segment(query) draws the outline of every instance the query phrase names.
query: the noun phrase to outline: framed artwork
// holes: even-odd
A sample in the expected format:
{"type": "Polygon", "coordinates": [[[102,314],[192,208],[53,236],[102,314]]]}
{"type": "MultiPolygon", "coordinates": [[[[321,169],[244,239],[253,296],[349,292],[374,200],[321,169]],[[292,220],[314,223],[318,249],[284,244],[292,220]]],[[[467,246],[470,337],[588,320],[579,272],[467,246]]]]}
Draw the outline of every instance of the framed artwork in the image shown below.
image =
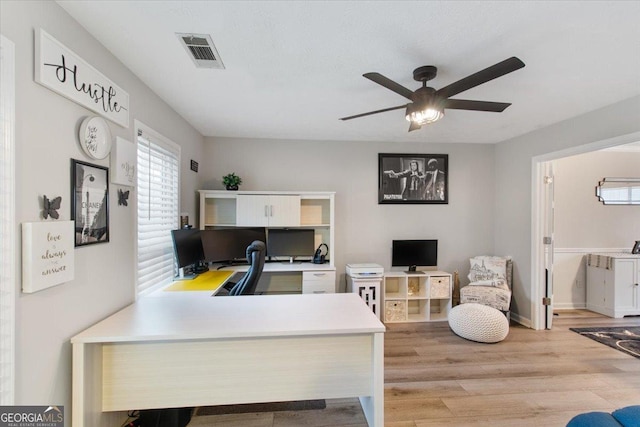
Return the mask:
{"type": "Polygon", "coordinates": [[[109,206],[108,168],[72,159],[71,164],[72,185],[71,194],[71,214],[74,221],[75,247],[99,243],[109,242],[109,206]]]}
{"type": "Polygon", "coordinates": [[[448,154],[409,154],[381,153],[378,160],[379,165],[378,204],[448,204],[448,154]]]}
{"type": "Polygon", "coordinates": [[[632,254],[640,254],[640,240],[636,241],[632,249],[632,254]]]}

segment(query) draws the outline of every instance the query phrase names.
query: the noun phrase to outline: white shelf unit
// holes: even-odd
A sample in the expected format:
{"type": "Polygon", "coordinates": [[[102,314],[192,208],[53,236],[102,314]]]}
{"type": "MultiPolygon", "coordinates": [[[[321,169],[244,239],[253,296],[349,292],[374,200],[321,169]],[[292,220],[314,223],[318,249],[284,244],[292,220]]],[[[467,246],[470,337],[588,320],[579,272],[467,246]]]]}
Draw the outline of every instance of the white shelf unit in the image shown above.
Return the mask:
{"type": "MultiPolygon", "coordinates": [[[[334,225],[335,211],[334,206],[335,192],[251,191],[199,190],[200,200],[199,229],[214,229],[220,227],[250,227],[257,226],[269,228],[301,228],[314,229],[315,248],[324,243],[329,246],[328,261],[329,272],[324,268],[311,269],[302,276],[302,285],[303,293],[335,292],[335,238],[334,225]],[[314,270],[324,270],[319,272],[314,270]]],[[[290,267],[295,270],[296,263],[290,267]]]]}
{"type": "Polygon", "coordinates": [[[447,320],[449,312],[451,308],[452,282],[451,274],[440,271],[429,271],[422,274],[408,274],[404,272],[384,272],[382,287],[384,323],[442,321],[447,320]]]}

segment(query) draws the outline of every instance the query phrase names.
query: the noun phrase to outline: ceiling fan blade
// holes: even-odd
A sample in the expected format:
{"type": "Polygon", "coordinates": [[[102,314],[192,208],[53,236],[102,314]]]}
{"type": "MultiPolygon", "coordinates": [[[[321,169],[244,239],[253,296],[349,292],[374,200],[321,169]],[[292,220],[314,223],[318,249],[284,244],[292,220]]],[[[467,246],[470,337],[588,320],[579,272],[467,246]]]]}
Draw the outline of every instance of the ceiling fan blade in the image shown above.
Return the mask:
{"type": "Polygon", "coordinates": [[[408,104],[407,104],[399,106],[393,107],[392,107],[384,109],[368,112],[355,115],[341,118],[338,120],[348,120],[361,117],[370,115],[389,111],[406,108],[408,104]]]}
{"type": "Polygon", "coordinates": [[[511,103],[492,102],[484,101],[467,100],[455,99],[448,99],[444,101],[444,108],[447,109],[470,110],[474,111],[497,112],[501,112],[505,110],[511,103]]]}
{"type": "Polygon", "coordinates": [[[414,92],[407,88],[376,72],[367,73],[362,76],[408,99],[413,101],[414,92]]]}
{"type": "Polygon", "coordinates": [[[501,62],[480,71],[451,84],[436,91],[436,94],[444,98],[448,98],[462,92],[517,70],[525,66],[525,65],[521,60],[516,57],[512,57],[501,62]]]}

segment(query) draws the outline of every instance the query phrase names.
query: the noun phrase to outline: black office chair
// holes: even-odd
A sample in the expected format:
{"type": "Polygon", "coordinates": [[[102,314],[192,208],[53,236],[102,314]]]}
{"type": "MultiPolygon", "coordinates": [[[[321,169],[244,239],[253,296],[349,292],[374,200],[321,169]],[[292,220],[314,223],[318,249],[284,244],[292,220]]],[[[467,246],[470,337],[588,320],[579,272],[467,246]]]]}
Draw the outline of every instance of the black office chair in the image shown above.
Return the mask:
{"type": "Polygon", "coordinates": [[[227,295],[231,296],[246,295],[253,295],[264,268],[265,260],[266,246],[264,242],[255,239],[246,249],[246,256],[249,263],[249,269],[241,279],[237,283],[228,282],[220,291],[216,296],[222,296],[227,295]]]}

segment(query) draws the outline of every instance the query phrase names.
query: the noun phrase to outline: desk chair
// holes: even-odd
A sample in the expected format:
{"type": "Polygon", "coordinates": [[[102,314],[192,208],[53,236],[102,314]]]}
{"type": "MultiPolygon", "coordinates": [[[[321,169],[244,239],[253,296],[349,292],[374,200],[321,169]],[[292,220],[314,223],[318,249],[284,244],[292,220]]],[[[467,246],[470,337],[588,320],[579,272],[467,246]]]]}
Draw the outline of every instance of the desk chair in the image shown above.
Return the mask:
{"type": "Polygon", "coordinates": [[[229,282],[215,295],[224,296],[253,295],[263,270],[265,262],[266,247],[264,242],[255,239],[246,249],[246,256],[249,263],[249,269],[241,279],[237,283],[229,282]]]}

